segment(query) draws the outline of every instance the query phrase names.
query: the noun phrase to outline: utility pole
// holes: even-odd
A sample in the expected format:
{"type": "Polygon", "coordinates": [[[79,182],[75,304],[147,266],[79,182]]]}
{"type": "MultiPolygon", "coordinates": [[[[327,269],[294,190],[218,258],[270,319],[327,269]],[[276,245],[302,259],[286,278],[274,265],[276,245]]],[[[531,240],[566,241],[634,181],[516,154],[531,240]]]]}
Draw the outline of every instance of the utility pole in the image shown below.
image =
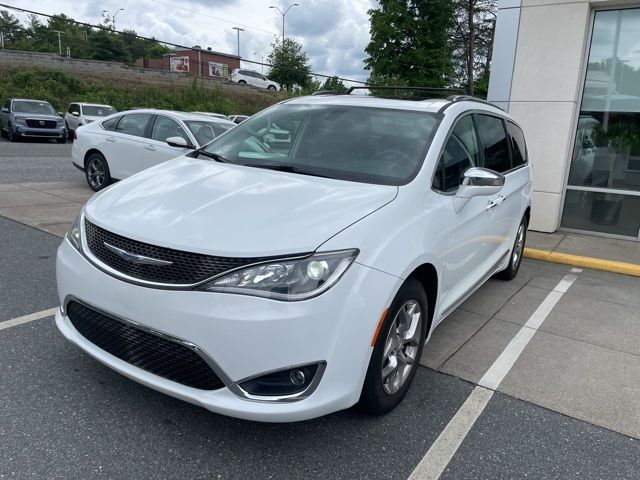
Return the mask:
{"type": "Polygon", "coordinates": [[[265,55],[261,54],[258,52],[254,52],[254,55],[256,55],[260,57],[261,59],[261,72],[264,76],[264,59],[265,55]]]}
{"type": "Polygon", "coordinates": [[[61,34],[65,34],[65,32],[53,30],[53,32],[57,33],[58,35],[59,51],[59,53],[60,57],[62,55],[61,38],[61,34]]]}
{"type": "Polygon", "coordinates": [[[286,15],[292,7],[296,6],[300,6],[299,5],[298,3],[294,3],[289,5],[287,9],[283,12],[279,7],[275,6],[271,6],[268,8],[277,10],[282,16],[282,44],[284,47],[285,33],[285,19],[286,15]]]}
{"type": "Polygon", "coordinates": [[[237,27],[235,27],[231,28],[237,31],[237,56],[240,57],[241,57],[240,52],[240,32],[243,31],[244,31],[244,29],[237,27]]]}
{"type": "Polygon", "coordinates": [[[107,10],[103,10],[102,12],[102,16],[108,20],[110,19],[112,26],[112,30],[116,32],[116,18],[118,14],[120,11],[124,11],[124,8],[120,8],[114,13],[107,10]]]}
{"type": "Polygon", "coordinates": [[[4,36],[4,32],[2,31],[0,31],[0,45],[3,51],[5,49],[4,36]]]}

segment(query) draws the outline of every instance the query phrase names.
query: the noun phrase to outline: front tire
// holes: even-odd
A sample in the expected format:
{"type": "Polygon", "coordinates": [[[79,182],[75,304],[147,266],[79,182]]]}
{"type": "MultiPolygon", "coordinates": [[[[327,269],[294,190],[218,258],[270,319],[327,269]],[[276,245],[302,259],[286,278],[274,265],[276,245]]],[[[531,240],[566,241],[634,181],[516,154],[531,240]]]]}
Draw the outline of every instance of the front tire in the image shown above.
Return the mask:
{"type": "Polygon", "coordinates": [[[247,82],[244,80],[239,80],[238,83],[240,85],[247,85],[247,82]]]}
{"type": "Polygon", "coordinates": [[[495,277],[502,280],[511,280],[516,277],[520,267],[526,240],[526,234],[528,226],[528,218],[524,216],[518,228],[515,241],[511,251],[509,263],[506,269],[496,274],[495,277]]]}
{"type": "Polygon", "coordinates": [[[375,415],[380,415],[391,411],[402,401],[410,386],[417,370],[427,332],[429,307],[427,296],[422,285],[414,278],[410,278],[401,286],[388,311],[386,317],[379,331],[378,337],[372,353],[361,395],[360,402],[365,411],[375,415]]]}
{"type": "Polygon", "coordinates": [[[107,161],[102,154],[94,151],[87,159],[85,163],[85,174],[87,182],[91,189],[97,192],[109,185],[112,181],[107,161]]]}
{"type": "Polygon", "coordinates": [[[10,142],[16,142],[19,140],[19,136],[16,135],[11,124],[9,124],[8,127],[7,137],[10,142]]]}
{"type": "Polygon", "coordinates": [[[277,90],[275,86],[276,85],[270,85],[266,88],[268,88],[268,90],[275,91],[277,90]]]}

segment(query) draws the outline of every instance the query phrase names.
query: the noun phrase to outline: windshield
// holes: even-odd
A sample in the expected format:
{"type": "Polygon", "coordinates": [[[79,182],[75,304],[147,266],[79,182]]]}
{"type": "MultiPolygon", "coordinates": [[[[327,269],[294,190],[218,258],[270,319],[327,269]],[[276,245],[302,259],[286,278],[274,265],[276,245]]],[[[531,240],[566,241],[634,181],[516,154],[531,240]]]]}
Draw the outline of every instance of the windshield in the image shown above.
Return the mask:
{"type": "Polygon", "coordinates": [[[206,146],[204,150],[216,154],[233,163],[269,168],[282,167],[295,172],[361,182],[392,185],[400,185],[408,182],[422,165],[428,145],[439,119],[437,114],[417,111],[333,105],[296,105],[284,104],[269,109],[246,120],[227,134],[206,146]]]}
{"type": "Polygon", "coordinates": [[[83,105],[82,110],[84,115],[89,116],[101,117],[106,116],[113,114],[117,112],[113,107],[105,106],[91,106],[83,105]]]}
{"type": "Polygon", "coordinates": [[[13,101],[13,111],[17,113],[47,114],[56,114],[55,110],[48,102],[34,101],[13,101]]]}
{"type": "Polygon", "coordinates": [[[230,129],[235,127],[235,124],[230,124],[219,122],[212,122],[204,120],[200,120],[196,121],[192,120],[186,120],[185,123],[198,142],[198,145],[202,146],[208,143],[223,133],[230,129]]]}

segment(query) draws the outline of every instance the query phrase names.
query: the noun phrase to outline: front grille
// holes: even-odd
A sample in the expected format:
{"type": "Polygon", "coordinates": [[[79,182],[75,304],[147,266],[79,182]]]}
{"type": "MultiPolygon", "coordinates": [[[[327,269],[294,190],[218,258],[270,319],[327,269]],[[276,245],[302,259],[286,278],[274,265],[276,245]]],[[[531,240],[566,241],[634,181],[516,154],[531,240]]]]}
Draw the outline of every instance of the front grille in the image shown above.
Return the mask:
{"type": "Polygon", "coordinates": [[[70,301],[67,306],[67,314],[72,324],[81,335],[101,349],[126,362],[156,375],[190,387],[206,390],[214,390],[224,387],[224,383],[209,366],[203,358],[191,349],[179,343],[162,337],[100,312],[75,301],[70,301]]]}
{"type": "Polygon", "coordinates": [[[48,128],[46,129],[56,128],[57,124],[57,121],[53,120],[45,120],[27,119],[26,122],[27,126],[31,128],[48,128]]]}
{"type": "Polygon", "coordinates": [[[156,246],[121,236],[98,227],[85,219],[85,230],[87,243],[93,255],[102,262],[115,270],[134,278],[157,283],[181,285],[195,284],[227,271],[264,260],[266,258],[233,258],[212,256],[156,246]],[[148,265],[135,263],[122,257],[106,247],[105,243],[132,254],[148,257],[159,260],[170,261],[172,265],[148,265]]]}

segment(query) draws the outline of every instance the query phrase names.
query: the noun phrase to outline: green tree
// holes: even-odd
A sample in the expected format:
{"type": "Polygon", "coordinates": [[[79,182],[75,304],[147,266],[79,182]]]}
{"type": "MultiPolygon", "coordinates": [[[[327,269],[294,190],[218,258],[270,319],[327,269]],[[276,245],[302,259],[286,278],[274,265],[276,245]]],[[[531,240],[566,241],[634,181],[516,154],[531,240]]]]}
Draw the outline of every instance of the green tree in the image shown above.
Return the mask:
{"type": "Polygon", "coordinates": [[[303,50],[302,45],[289,37],[282,42],[273,42],[271,51],[266,60],[273,66],[267,77],[277,82],[283,86],[287,91],[292,91],[295,86],[303,90],[309,81],[311,68],[307,54],[303,50]]]}
{"type": "Polygon", "coordinates": [[[93,52],[93,58],[97,60],[106,60],[124,62],[130,62],[130,55],[122,38],[122,35],[116,34],[103,30],[99,30],[90,36],[93,52]]]}
{"type": "Polygon", "coordinates": [[[450,36],[450,43],[455,74],[454,84],[465,88],[468,94],[486,96],[486,87],[488,83],[495,28],[495,24],[497,5],[496,0],[453,0],[454,15],[453,17],[454,23],[450,36]]]}
{"type": "Polygon", "coordinates": [[[385,84],[436,87],[444,87],[450,85],[453,72],[451,57],[451,51],[448,38],[452,23],[452,7],[451,0],[380,0],[380,8],[369,10],[371,40],[365,50],[368,56],[365,60],[365,68],[371,71],[370,84],[383,80],[385,84]]]}
{"type": "Polygon", "coordinates": [[[26,32],[18,19],[7,11],[5,10],[0,10],[0,31],[2,31],[5,44],[5,48],[12,49],[10,48],[16,49],[20,41],[26,37],[26,32]]]}
{"type": "Polygon", "coordinates": [[[346,92],[347,89],[343,82],[336,76],[327,79],[322,86],[321,90],[336,91],[342,93],[346,92]]]}

